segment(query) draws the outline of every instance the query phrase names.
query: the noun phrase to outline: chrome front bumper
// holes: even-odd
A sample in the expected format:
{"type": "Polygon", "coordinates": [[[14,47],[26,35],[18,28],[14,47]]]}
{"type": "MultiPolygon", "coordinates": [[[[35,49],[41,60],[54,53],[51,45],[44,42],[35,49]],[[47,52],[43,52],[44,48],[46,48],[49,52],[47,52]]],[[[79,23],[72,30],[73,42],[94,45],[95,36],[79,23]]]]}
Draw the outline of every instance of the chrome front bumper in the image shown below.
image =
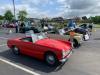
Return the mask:
{"type": "Polygon", "coordinates": [[[66,57],[62,59],[58,61],[62,62],[60,63],[66,62],[66,61],[71,55],[73,51],[71,50],[67,56],[64,56],[66,57]]]}

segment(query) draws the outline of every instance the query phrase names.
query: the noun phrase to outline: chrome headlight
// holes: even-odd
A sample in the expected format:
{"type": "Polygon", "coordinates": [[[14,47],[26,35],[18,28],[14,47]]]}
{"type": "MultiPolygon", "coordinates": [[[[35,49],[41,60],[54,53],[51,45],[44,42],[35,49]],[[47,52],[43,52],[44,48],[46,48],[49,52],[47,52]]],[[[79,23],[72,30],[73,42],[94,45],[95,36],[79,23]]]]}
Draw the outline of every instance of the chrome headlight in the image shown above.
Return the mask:
{"type": "Polygon", "coordinates": [[[63,48],[62,53],[62,57],[64,58],[66,54],[65,50],[63,48]]]}
{"type": "Polygon", "coordinates": [[[70,50],[64,50],[63,48],[62,52],[62,56],[63,58],[67,55],[69,54],[70,50]]]}

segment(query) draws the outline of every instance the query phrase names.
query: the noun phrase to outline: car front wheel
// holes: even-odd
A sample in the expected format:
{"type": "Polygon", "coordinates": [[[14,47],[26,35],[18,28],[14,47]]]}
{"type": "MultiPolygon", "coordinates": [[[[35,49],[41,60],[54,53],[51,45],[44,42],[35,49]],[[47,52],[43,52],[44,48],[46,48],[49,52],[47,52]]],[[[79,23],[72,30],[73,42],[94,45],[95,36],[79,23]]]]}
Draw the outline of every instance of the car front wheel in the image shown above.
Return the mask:
{"type": "Polygon", "coordinates": [[[20,53],[19,48],[18,48],[15,46],[14,46],[10,49],[12,49],[12,51],[15,55],[19,55],[20,53]]]}
{"type": "Polygon", "coordinates": [[[46,61],[47,65],[52,66],[54,66],[58,64],[58,61],[55,55],[56,54],[50,53],[46,53],[45,58],[45,63],[46,61]]]}

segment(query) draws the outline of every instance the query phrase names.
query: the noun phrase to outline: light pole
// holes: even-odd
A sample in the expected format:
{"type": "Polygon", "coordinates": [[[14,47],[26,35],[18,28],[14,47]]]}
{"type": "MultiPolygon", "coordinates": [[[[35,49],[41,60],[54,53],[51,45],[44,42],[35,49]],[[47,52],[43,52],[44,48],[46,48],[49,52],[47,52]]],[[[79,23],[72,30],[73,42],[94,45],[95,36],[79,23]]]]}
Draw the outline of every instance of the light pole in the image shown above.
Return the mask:
{"type": "Polygon", "coordinates": [[[67,5],[66,9],[67,7],[67,18],[69,14],[69,7],[67,5]]]}
{"type": "Polygon", "coordinates": [[[13,9],[14,15],[14,19],[16,19],[15,13],[16,15],[15,10],[15,0],[11,0],[13,1],[13,9]]]}

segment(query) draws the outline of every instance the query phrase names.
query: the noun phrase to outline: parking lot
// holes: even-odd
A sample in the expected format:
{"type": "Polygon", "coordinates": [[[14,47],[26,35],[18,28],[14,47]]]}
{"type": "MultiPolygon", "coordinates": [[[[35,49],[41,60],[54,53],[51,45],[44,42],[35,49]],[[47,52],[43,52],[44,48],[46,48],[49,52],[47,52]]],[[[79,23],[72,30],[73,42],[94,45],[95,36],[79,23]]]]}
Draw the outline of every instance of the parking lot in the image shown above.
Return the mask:
{"type": "Polygon", "coordinates": [[[61,65],[57,67],[48,67],[44,62],[37,59],[22,55],[18,56],[14,55],[9,49],[6,45],[6,43],[8,38],[13,38],[15,37],[24,36],[24,34],[18,34],[20,33],[16,34],[14,33],[8,34],[7,35],[5,31],[4,33],[0,33],[0,75],[100,75],[100,29],[96,29],[96,32],[93,32],[93,35],[92,35],[90,40],[89,41],[85,41],[83,42],[81,47],[77,49],[74,49],[74,51],[72,55],[67,62],[63,65],[61,65]]]}

